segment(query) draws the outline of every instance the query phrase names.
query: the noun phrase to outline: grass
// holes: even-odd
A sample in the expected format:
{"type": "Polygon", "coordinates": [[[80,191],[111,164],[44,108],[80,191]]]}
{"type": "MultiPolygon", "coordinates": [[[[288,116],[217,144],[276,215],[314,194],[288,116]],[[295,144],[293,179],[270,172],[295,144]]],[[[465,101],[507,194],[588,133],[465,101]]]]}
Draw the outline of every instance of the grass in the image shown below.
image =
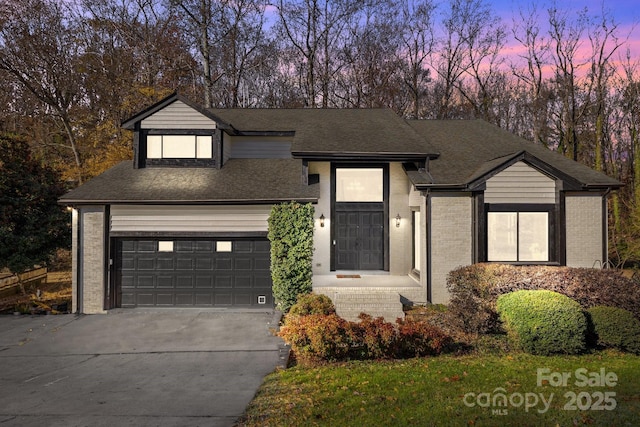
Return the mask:
{"type": "Polygon", "coordinates": [[[532,356],[527,354],[446,356],[398,361],[352,362],[314,367],[297,366],[286,370],[279,370],[266,377],[240,425],[253,426],[466,426],[500,426],[507,425],[530,426],[570,426],[581,425],[604,426],[636,426],[640,417],[640,357],[611,351],[579,356],[532,356]],[[618,382],[612,387],[578,385],[575,370],[584,367],[593,377],[603,370],[617,374],[618,382]],[[570,374],[566,386],[553,386],[543,378],[539,387],[537,369],[570,374]],[[511,400],[506,407],[492,404],[493,397],[502,392],[511,400]],[[616,393],[601,403],[603,407],[617,406],[612,410],[596,410],[604,392],[616,393]],[[564,405],[571,404],[572,393],[581,398],[573,404],[577,410],[566,410],[564,405]],[[518,406],[520,396],[529,399],[531,407],[518,406]],[[547,402],[552,399],[547,411],[540,399],[541,394],[547,402]],[[589,406],[590,410],[578,410],[578,406],[589,406]],[[539,400],[534,407],[534,393],[539,400]]]}

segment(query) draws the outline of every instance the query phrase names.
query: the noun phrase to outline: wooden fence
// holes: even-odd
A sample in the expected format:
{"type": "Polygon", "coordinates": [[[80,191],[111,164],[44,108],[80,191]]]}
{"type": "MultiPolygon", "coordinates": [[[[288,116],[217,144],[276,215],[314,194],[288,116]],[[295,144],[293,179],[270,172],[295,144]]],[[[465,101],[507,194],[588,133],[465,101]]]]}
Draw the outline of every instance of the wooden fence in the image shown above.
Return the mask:
{"type": "Polygon", "coordinates": [[[0,279],[0,291],[11,288],[18,285],[21,281],[24,284],[28,284],[35,281],[46,280],[47,274],[47,267],[38,268],[22,273],[13,275],[6,277],[0,279]]]}

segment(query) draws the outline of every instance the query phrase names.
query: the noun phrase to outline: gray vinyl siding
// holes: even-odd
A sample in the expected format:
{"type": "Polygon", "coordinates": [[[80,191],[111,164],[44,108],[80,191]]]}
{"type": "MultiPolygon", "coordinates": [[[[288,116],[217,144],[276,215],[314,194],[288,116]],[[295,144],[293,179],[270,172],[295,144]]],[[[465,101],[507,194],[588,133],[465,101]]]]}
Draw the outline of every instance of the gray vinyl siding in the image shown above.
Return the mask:
{"type": "Polygon", "coordinates": [[[523,162],[518,162],[495,175],[488,180],[486,184],[486,189],[484,193],[485,203],[510,203],[508,204],[521,203],[552,204],[556,203],[556,185],[554,180],[523,162]]]}
{"type": "Polygon", "coordinates": [[[176,101],[161,110],[141,121],[141,129],[216,129],[216,123],[209,118],[180,101],[176,101]]]}
{"type": "Polygon", "coordinates": [[[260,158],[264,159],[285,158],[291,158],[291,138],[281,137],[231,137],[231,147],[230,158],[260,158]]]}
{"type": "Polygon", "coordinates": [[[271,209],[271,205],[221,206],[149,206],[133,205],[121,206],[115,205],[111,207],[110,229],[111,233],[130,233],[143,232],[176,233],[256,232],[266,232],[268,227],[267,220],[271,209]]]}

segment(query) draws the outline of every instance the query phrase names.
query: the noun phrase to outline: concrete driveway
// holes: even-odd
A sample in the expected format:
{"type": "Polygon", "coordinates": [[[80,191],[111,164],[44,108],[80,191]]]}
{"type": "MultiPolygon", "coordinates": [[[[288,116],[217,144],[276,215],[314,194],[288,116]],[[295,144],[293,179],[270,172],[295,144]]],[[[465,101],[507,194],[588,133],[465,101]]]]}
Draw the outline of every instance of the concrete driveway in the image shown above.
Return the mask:
{"type": "Polygon", "coordinates": [[[284,363],[286,353],[282,340],[272,335],[270,329],[277,327],[279,317],[278,313],[187,310],[114,310],[105,315],[81,316],[0,316],[0,426],[230,426],[243,414],[265,375],[284,363]]]}

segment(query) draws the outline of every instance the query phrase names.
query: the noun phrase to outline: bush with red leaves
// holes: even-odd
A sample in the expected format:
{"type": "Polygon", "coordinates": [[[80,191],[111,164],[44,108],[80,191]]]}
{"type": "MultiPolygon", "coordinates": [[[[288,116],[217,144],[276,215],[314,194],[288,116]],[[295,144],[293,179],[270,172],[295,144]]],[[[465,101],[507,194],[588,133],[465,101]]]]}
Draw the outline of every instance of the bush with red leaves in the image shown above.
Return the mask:
{"type": "Polygon", "coordinates": [[[488,333],[498,328],[498,319],[495,308],[496,300],[500,295],[519,290],[548,290],[558,292],[575,300],[585,309],[600,305],[622,308],[631,311],[636,318],[640,319],[640,282],[624,276],[618,270],[541,266],[517,266],[498,264],[476,264],[456,269],[450,272],[447,279],[447,288],[450,294],[449,310],[456,319],[460,328],[467,333],[488,333]]]}

